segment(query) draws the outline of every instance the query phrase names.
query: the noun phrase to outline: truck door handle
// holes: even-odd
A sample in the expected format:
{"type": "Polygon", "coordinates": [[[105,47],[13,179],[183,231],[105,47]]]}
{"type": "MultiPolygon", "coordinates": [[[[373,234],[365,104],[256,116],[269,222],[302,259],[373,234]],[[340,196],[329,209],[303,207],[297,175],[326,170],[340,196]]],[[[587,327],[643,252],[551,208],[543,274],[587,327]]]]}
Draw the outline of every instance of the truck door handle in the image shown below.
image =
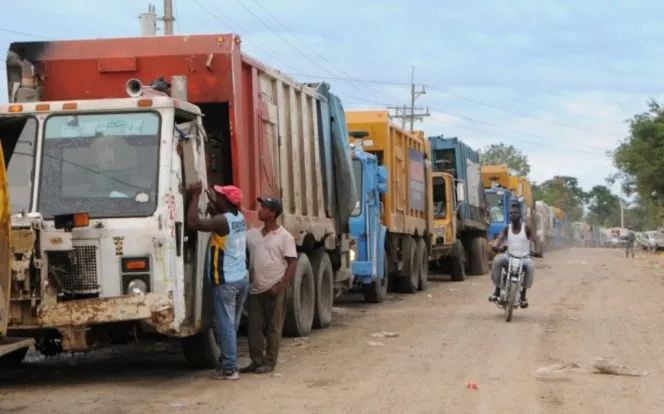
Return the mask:
{"type": "Polygon", "coordinates": [[[182,248],[181,244],[182,240],[182,222],[175,222],[175,234],[176,250],[176,254],[179,258],[182,254],[182,248]]]}

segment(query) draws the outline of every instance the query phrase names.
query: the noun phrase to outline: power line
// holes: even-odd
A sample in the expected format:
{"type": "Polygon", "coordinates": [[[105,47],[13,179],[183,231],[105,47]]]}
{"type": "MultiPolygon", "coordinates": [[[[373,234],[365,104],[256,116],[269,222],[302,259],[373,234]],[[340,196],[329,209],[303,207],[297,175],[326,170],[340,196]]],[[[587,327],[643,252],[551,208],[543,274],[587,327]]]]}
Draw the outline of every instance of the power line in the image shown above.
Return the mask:
{"type": "MultiPolygon", "coordinates": [[[[561,126],[576,129],[581,131],[598,133],[598,131],[591,129],[577,126],[552,120],[550,120],[515,111],[505,108],[464,96],[447,91],[441,89],[434,86],[429,85],[430,88],[442,93],[471,102],[487,107],[499,110],[504,112],[513,114],[519,116],[528,118],[561,126]]],[[[605,134],[614,136],[618,138],[623,138],[617,135],[611,134],[605,134]]]]}
{"type": "Polygon", "coordinates": [[[131,28],[131,26],[117,23],[106,20],[95,20],[85,17],[78,16],[68,13],[64,13],[47,9],[34,8],[14,3],[11,8],[19,8],[27,10],[44,14],[60,16],[76,20],[103,25],[112,26],[122,28],[131,28]]]}
{"type": "MultiPolygon", "coordinates": [[[[236,0],[238,4],[248,12],[261,23],[269,30],[281,39],[286,43],[292,48],[299,53],[308,60],[325,71],[335,76],[334,72],[330,71],[327,67],[321,64],[305,53],[291,42],[274,29],[242,2],[242,0],[236,0]]],[[[355,98],[361,100],[365,100],[362,98],[355,98]]],[[[350,94],[347,95],[351,96],[350,94]]]]}
{"type": "MultiPolygon", "coordinates": [[[[240,24],[235,21],[229,16],[223,13],[215,8],[215,10],[232,22],[241,30],[239,31],[234,27],[223,20],[216,14],[201,4],[200,0],[193,0],[196,4],[213,17],[220,22],[225,25],[229,27],[232,31],[237,32],[242,32],[246,34],[248,31],[243,28],[240,24]]],[[[247,39],[248,43],[252,44],[259,49],[271,55],[276,59],[282,61],[288,68],[295,69],[287,60],[277,54],[272,49],[263,48],[260,44],[252,42],[250,39],[247,39]]],[[[349,94],[345,94],[348,96],[359,101],[370,102],[366,99],[349,94]]]]}
{"type": "MultiPolygon", "coordinates": [[[[288,33],[296,39],[302,44],[307,47],[316,55],[322,60],[332,67],[345,76],[351,76],[346,72],[340,68],[321,54],[314,48],[310,46],[297,36],[284,24],[273,14],[266,8],[257,0],[251,0],[267,14],[276,22],[288,33]]],[[[381,93],[372,88],[365,85],[363,85],[366,89],[377,94],[381,93]]]]}
{"type": "Polygon", "coordinates": [[[18,34],[16,35],[26,36],[39,39],[50,40],[55,40],[55,39],[34,34],[18,31],[13,30],[0,27],[0,32],[4,32],[12,34],[18,34]]]}

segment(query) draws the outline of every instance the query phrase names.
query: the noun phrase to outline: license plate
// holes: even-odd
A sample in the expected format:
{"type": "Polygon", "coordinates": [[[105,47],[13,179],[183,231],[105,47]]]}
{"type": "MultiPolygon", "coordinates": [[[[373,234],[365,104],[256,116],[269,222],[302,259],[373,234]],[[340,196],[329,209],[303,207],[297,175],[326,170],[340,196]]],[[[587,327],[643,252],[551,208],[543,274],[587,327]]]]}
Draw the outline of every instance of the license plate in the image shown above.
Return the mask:
{"type": "Polygon", "coordinates": [[[518,281],[518,277],[512,277],[511,280],[513,283],[517,283],[518,281]]]}

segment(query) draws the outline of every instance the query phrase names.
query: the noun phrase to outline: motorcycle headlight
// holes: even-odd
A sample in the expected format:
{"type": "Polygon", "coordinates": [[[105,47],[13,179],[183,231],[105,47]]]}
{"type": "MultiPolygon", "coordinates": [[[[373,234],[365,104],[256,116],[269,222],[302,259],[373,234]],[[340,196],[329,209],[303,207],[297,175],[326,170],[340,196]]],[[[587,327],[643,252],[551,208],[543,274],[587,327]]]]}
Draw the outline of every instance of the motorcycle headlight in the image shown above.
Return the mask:
{"type": "Polygon", "coordinates": [[[434,234],[436,238],[445,236],[444,235],[444,227],[442,226],[436,226],[438,227],[434,227],[434,234]]]}

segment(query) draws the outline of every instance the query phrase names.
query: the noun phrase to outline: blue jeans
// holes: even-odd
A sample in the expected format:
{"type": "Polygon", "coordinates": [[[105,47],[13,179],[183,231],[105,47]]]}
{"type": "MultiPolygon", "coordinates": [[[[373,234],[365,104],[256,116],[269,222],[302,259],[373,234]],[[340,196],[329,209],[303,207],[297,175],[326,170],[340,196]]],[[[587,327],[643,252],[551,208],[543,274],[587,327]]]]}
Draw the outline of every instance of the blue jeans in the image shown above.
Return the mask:
{"type": "Polygon", "coordinates": [[[249,280],[246,278],[240,281],[218,285],[213,287],[213,296],[215,315],[216,331],[221,350],[219,365],[222,370],[229,373],[237,371],[237,334],[242,313],[243,306],[249,290],[249,280]]]}

